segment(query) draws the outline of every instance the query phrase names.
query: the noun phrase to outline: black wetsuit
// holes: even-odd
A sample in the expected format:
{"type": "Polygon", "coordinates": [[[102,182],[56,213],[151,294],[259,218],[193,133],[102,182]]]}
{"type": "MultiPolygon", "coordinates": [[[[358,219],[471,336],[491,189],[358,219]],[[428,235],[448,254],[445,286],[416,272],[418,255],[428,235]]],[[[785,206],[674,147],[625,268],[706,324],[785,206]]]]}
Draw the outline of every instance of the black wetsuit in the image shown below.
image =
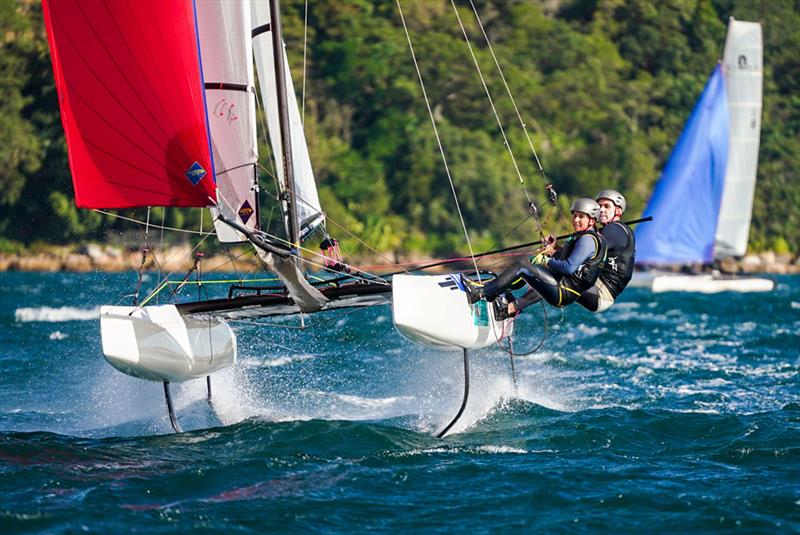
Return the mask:
{"type": "MultiPolygon", "coordinates": [[[[599,279],[608,289],[614,299],[623,291],[631,279],[634,268],[635,244],[634,234],[628,226],[621,222],[615,221],[607,225],[600,231],[607,244],[607,252],[606,259],[601,265],[599,279]]],[[[597,311],[599,307],[599,291],[597,285],[593,286],[583,293],[578,302],[590,311],[597,311]]]]}
{"type": "Polygon", "coordinates": [[[558,260],[569,259],[579,239],[585,235],[593,240],[593,251],[590,257],[579,265],[573,273],[554,274],[552,270],[542,266],[525,263],[513,266],[505,270],[495,279],[486,284],[483,289],[483,295],[488,301],[492,301],[500,294],[519,287],[516,281],[521,278],[536,292],[530,292],[517,302],[516,307],[519,310],[538,301],[540,296],[553,306],[558,307],[566,306],[577,300],[581,294],[593,285],[599,276],[600,264],[606,253],[606,247],[602,236],[592,229],[579,233],[553,256],[558,260]]]}

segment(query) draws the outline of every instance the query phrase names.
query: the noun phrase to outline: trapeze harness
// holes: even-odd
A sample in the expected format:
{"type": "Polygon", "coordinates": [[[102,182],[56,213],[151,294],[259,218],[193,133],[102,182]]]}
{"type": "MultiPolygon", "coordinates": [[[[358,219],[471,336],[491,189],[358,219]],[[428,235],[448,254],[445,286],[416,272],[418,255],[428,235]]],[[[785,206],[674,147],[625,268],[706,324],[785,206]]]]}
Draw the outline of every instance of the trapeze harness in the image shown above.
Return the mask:
{"type": "Polygon", "coordinates": [[[632,278],[634,267],[635,241],[634,235],[630,228],[623,223],[615,221],[605,226],[601,232],[607,244],[607,253],[605,261],[601,264],[599,277],[596,283],[584,293],[577,302],[589,310],[595,312],[605,310],[611,306],[617,297],[625,288],[632,278]]]}
{"type": "MultiPolygon", "coordinates": [[[[606,253],[606,246],[603,237],[592,229],[576,233],[566,244],[553,257],[561,260],[569,258],[574,249],[577,242],[582,236],[588,236],[593,239],[595,249],[593,255],[581,264],[574,273],[561,276],[557,278],[550,270],[539,265],[526,264],[508,269],[503,272],[495,279],[485,285],[483,292],[487,301],[492,301],[501,293],[517,287],[516,281],[521,278],[552,306],[559,307],[566,306],[576,301],[584,291],[592,287],[600,274],[600,265],[606,253]]],[[[536,301],[531,299],[522,308],[536,301]]]]}

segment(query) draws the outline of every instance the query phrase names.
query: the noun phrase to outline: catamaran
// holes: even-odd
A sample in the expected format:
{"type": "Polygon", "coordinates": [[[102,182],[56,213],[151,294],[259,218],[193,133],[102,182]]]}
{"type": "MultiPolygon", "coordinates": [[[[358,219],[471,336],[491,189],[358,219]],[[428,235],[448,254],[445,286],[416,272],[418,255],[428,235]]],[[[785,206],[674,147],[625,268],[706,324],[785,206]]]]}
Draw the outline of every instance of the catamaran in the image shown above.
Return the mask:
{"type": "Polygon", "coordinates": [[[725,276],[715,273],[684,274],[664,271],[663,268],[707,266],[716,260],[744,255],[747,247],[756,179],[761,122],[763,50],[760,24],[730,19],[722,62],[714,70],[693,110],[656,186],[644,214],[654,218],[654,223],[636,228],[637,266],[651,268],[637,271],[629,286],[647,288],[655,292],[682,291],[713,293],[724,291],[757,292],[773,290],[774,281],[764,278],[725,276]]]}
{"type": "Polygon", "coordinates": [[[463,412],[468,396],[468,351],[497,343],[512,333],[512,319],[497,320],[484,301],[469,306],[457,278],[450,275],[415,275],[407,273],[379,276],[345,266],[336,242],[325,230],[326,216],[320,204],[281,33],[278,0],[263,1],[42,0],[77,207],[98,210],[144,207],[195,207],[212,211],[216,239],[225,244],[243,243],[252,246],[265,267],[278,275],[281,284],[271,286],[235,285],[227,298],[151,305],[149,297],[128,306],[102,306],[100,321],[103,355],[111,365],[127,375],[163,383],[169,420],[176,433],[180,431],[170,392],[170,383],[205,378],[211,401],[211,374],[235,364],[238,340],[229,322],[273,315],[304,314],[344,307],[360,307],[391,303],[395,328],[412,341],[463,351],[465,381],[463,401],[457,416],[437,435],[444,436],[463,412]],[[261,227],[256,108],[256,73],[267,124],[267,133],[277,169],[278,198],[285,228],[284,238],[261,227]],[[314,231],[323,234],[323,253],[305,257],[303,243],[314,231]],[[327,271],[329,278],[311,282],[308,270],[327,271]]]}

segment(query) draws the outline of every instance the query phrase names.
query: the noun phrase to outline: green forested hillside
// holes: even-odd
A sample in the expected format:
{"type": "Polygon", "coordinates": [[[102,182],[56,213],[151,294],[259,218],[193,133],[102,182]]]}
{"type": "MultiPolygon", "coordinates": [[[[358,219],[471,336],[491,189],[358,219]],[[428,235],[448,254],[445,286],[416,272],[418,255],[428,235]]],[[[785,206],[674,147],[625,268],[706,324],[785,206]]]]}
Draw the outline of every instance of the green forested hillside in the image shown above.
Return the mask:
{"type": "MultiPolygon", "coordinates": [[[[547,175],[561,195],[562,206],[576,195],[592,195],[602,187],[616,187],[628,195],[631,216],[638,216],[706,80],[721,55],[728,17],[762,22],[765,44],[764,112],[759,170],[750,249],[789,249],[797,253],[800,246],[800,61],[800,3],[790,0],[543,0],[539,1],[476,1],[476,6],[547,175]]],[[[463,233],[394,0],[309,0],[305,73],[305,125],[323,204],[331,220],[382,251],[433,254],[466,250],[463,233]]],[[[0,54],[0,184],[0,231],[6,248],[12,242],[71,242],[116,235],[125,226],[109,217],[73,208],[68,165],[40,7],[37,2],[0,0],[2,47],[0,54]]],[[[449,0],[402,0],[402,5],[468,229],[479,248],[530,240],[535,228],[526,211],[526,199],[449,0]]],[[[545,186],[468,0],[455,0],[529,192],[539,204],[546,199],[545,186]]],[[[296,89],[303,91],[304,0],[283,1],[283,23],[296,89]]],[[[174,225],[199,224],[197,211],[167,210],[166,221],[174,225]]],[[[350,252],[364,251],[361,245],[331,223],[329,229],[350,252]]],[[[548,230],[561,231],[555,210],[542,208],[548,230]]],[[[266,147],[261,147],[265,168],[271,168],[266,147]]],[[[270,179],[265,177],[265,190],[273,190],[270,179]]]]}

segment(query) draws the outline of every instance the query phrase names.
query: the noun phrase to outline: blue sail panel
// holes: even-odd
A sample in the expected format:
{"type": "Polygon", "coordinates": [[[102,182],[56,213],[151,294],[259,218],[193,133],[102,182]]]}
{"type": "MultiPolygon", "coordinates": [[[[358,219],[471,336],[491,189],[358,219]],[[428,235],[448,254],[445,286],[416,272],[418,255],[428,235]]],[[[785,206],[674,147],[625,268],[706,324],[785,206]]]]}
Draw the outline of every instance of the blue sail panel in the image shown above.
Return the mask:
{"type": "Polygon", "coordinates": [[[635,231],[637,246],[636,263],[653,265],[707,263],[712,262],[715,235],[726,171],[729,139],[729,112],[725,85],[720,64],[716,66],[692,112],[656,186],[643,216],[653,216],[653,222],[638,226],[635,231]]]}

